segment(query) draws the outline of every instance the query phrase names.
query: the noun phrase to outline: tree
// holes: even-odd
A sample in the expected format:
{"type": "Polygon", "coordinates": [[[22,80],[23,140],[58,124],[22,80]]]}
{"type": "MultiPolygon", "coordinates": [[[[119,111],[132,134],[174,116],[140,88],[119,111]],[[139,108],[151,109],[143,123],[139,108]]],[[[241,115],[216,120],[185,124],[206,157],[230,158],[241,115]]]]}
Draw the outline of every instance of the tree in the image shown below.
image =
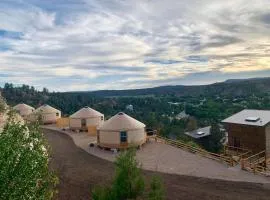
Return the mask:
{"type": "Polygon", "coordinates": [[[116,165],[116,173],[112,188],[116,195],[117,199],[121,200],[122,199],[124,200],[128,198],[129,199],[135,199],[143,193],[144,189],[144,180],[141,173],[141,169],[139,167],[138,169],[138,164],[135,158],[136,153],[135,149],[131,149],[122,153],[121,153],[115,163],[116,165]]]}
{"type": "Polygon", "coordinates": [[[197,129],[197,121],[194,117],[190,117],[188,120],[187,127],[187,131],[193,131],[193,130],[197,129]]]}
{"type": "MultiPolygon", "coordinates": [[[[141,171],[135,158],[136,153],[135,149],[131,149],[121,153],[118,157],[115,163],[116,167],[115,177],[114,177],[112,185],[108,187],[96,187],[92,192],[92,200],[114,200],[139,199],[145,197],[145,183],[141,171]]],[[[148,196],[152,198],[151,200],[163,200],[164,198],[163,188],[161,180],[155,177],[151,182],[151,190],[148,196]],[[160,194],[160,198],[156,197],[160,194]]]]}
{"type": "Polygon", "coordinates": [[[48,166],[49,158],[48,148],[43,138],[38,125],[37,124],[27,125],[13,121],[9,121],[5,126],[3,130],[0,134],[0,199],[24,200],[33,199],[45,200],[52,199],[55,192],[55,187],[57,183],[57,177],[50,171],[48,166]]]}
{"type": "Polygon", "coordinates": [[[219,125],[216,123],[212,123],[210,131],[211,135],[209,136],[207,140],[204,141],[202,145],[206,150],[217,153],[222,149],[223,145],[223,140],[225,136],[224,132],[221,131],[219,125]]]}
{"type": "Polygon", "coordinates": [[[165,199],[165,195],[163,186],[162,182],[160,178],[156,176],[154,176],[151,181],[150,190],[148,197],[149,200],[163,200],[165,199]]]}

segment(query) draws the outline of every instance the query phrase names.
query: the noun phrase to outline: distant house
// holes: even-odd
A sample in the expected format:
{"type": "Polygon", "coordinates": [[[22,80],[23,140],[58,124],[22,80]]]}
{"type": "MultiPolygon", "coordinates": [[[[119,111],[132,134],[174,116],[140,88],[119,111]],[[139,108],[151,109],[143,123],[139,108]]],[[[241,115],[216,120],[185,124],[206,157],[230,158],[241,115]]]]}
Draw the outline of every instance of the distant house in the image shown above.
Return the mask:
{"type": "Polygon", "coordinates": [[[200,128],[196,130],[192,131],[186,132],[184,134],[193,138],[194,139],[200,139],[205,138],[211,135],[211,126],[207,126],[207,127],[200,128]]]}
{"type": "Polygon", "coordinates": [[[134,110],[133,105],[129,104],[131,105],[127,105],[126,107],[126,110],[133,111],[134,110]]]}
{"type": "Polygon", "coordinates": [[[175,119],[179,120],[188,118],[189,117],[188,113],[187,115],[185,111],[183,111],[181,112],[175,116],[175,119]]]}
{"type": "Polygon", "coordinates": [[[228,144],[229,146],[246,148],[253,151],[254,153],[266,150],[266,158],[270,158],[270,110],[250,110],[246,109],[222,121],[223,122],[228,133],[228,144]]]}

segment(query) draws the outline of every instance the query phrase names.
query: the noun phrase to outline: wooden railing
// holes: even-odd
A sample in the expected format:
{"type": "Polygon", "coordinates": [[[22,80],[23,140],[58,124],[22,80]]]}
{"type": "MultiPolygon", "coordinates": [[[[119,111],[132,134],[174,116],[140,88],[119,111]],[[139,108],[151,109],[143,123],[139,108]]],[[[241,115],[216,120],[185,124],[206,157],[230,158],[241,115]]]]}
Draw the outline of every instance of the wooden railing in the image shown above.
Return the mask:
{"type": "Polygon", "coordinates": [[[266,164],[265,151],[261,151],[261,152],[255,154],[247,158],[241,160],[241,165],[242,169],[255,173],[261,173],[259,174],[268,173],[266,172],[270,170],[266,167],[266,164]]]}
{"type": "Polygon", "coordinates": [[[195,154],[197,154],[207,158],[225,163],[229,165],[229,166],[233,166],[236,164],[232,157],[223,155],[210,152],[207,151],[201,148],[192,146],[183,142],[169,139],[157,135],[156,138],[157,141],[160,141],[185,150],[195,154]]]}
{"type": "Polygon", "coordinates": [[[252,151],[248,149],[237,147],[226,145],[224,147],[224,152],[222,152],[226,155],[231,156],[237,156],[239,159],[240,160],[244,158],[246,158],[252,155],[252,151]]]}

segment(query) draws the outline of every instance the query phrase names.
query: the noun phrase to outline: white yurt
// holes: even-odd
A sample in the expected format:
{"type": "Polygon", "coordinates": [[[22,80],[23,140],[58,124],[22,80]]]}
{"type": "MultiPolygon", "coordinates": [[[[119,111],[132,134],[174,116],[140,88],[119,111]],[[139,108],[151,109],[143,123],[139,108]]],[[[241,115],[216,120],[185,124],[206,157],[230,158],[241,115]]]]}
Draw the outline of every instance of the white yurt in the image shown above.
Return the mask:
{"type": "Polygon", "coordinates": [[[20,104],[18,104],[12,108],[19,113],[23,118],[25,118],[29,115],[34,112],[35,109],[32,107],[26,104],[22,103],[20,104]]]}
{"type": "MultiPolygon", "coordinates": [[[[61,119],[61,111],[57,109],[45,104],[45,105],[42,106],[38,108],[34,111],[32,115],[36,115],[34,116],[37,117],[40,115],[42,123],[45,124],[51,124],[56,123],[56,122],[60,117],[61,119]]],[[[30,118],[33,119],[33,117],[30,118]]]]}
{"type": "Polygon", "coordinates": [[[70,116],[70,129],[72,130],[87,131],[92,135],[96,135],[96,130],[104,121],[104,115],[101,113],[89,107],[84,107],[75,113],[70,116]]]}
{"type": "Polygon", "coordinates": [[[120,112],[103,123],[103,124],[99,129],[98,127],[97,138],[97,142],[100,147],[109,148],[121,148],[136,147],[140,146],[147,141],[146,140],[145,124],[142,123],[122,112],[120,112]]]}

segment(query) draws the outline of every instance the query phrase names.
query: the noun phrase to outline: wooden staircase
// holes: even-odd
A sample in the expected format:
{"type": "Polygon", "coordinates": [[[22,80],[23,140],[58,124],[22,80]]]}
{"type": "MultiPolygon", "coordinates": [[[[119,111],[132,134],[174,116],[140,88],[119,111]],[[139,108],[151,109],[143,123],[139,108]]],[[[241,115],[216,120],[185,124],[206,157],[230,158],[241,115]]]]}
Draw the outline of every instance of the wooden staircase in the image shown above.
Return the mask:
{"type": "Polygon", "coordinates": [[[270,170],[267,166],[266,159],[265,155],[266,157],[265,151],[261,151],[261,152],[254,154],[248,157],[241,160],[241,168],[244,170],[255,173],[269,176],[270,174],[270,170]]]}

